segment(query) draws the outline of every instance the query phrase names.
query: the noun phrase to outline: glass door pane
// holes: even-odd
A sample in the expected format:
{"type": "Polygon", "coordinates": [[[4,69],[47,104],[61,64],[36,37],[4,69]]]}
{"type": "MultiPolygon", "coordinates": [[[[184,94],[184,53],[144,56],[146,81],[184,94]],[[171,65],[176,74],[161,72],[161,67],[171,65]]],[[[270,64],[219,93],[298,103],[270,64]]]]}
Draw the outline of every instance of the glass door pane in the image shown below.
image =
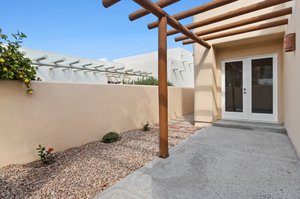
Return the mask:
{"type": "Polygon", "coordinates": [[[225,63],[225,108],[226,112],[243,112],[243,61],[238,61],[236,62],[229,62],[225,63]]]}
{"type": "Polygon", "coordinates": [[[252,113],[274,114],[273,113],[273,58],[266,58],[262,59],[253,59],[252,62],[252,113]]]}

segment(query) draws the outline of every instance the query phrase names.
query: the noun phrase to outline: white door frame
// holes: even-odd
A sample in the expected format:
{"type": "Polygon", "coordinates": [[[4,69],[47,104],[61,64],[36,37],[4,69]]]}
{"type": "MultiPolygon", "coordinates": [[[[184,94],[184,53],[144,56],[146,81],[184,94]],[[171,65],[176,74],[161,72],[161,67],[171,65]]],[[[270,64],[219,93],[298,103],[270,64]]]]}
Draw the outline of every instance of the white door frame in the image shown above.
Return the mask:
{"type": "MultiPolygon", "coordinates": [[[[222,119],[241,120],[247,120],[247,113],[244,107],[245,107],[245,104],[247,104],[247,99],[244,95],[243,98],[243,112],[226,112],[225,97],[226,97],[225,94],[226,87],[225,86],[225,63],[228,62],[243,62],[243,84],[246,77],[246,73],[244,72],[246,63],[245,59],[230,59],[232,60],[227,60],[222,62],[222,100],[222,119]]],[[[244,85],[243,86],[244,88],[244,85]]]]}
{"type": "Polygon", "coordinates": [[[251,56],[234,59],[223,60],[221,64],[222,68],[222,82],[221,86],[222,98],[221,102],[222,104],[222,119],[237,120],[244,120],[262,122],[278,123],[278,54],[264,54],[266,55],[251,56]],[[252,94],[252,90],[251,81],[252,73],[251,60],[256,59],[260,59],[263,58],[273,58],[273,114],[251,113],[252,107],[251,99],[252,94]],[[225,62],[235,62],[237,61],[243,61],[243,88],[246,88],[247,93],[243,95],[243,112],[226,112],[225,99],[225,62]]]}

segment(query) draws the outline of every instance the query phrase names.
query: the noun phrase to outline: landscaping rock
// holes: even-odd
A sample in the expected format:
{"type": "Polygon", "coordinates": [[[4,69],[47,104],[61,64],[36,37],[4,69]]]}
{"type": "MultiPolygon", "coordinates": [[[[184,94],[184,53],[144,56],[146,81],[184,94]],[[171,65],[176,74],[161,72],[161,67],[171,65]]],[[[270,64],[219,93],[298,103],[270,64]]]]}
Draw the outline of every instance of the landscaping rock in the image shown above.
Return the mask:
{"type": "MultiPolygon", "coordinates": [[[[0,199],[23,198],[92,198],[93,197],[122,179],[137,169],[142,167],[153,159],[157,158],[159,129],[154,124],[150,131],[132,130],[121,134],[122,139],[116,143],[107,144],[97,141],[93,142],[61,152],[55,153],[55,162],[46,166],[42,166],[38,161],[22,165],[10,165],[0,169],[0,199]]],[[[192,129],[196,131],[198,129],[186,125],[180,129],[170,129],[169,136],[170,136],[169,143],[170,147],[177,145],[193,133],[192,129]]]]}

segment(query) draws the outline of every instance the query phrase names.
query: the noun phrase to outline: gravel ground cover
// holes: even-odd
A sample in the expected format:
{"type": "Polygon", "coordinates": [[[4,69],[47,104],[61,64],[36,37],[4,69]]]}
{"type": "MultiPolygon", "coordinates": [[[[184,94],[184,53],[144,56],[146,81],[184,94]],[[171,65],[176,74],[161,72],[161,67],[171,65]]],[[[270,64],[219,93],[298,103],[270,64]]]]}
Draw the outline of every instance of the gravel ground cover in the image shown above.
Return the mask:
{"type": "MultiPolygon", "coordinates": [[[[93,142],[61,152],[55,153],[55,162],[44,167],[39,161],[37,161],[22,165],[10,165],[0,169],[0,199],[25,198],[92,198],[104,190],[111,186],[137,169],[143,166],[153,159],[157,158],[158,144],[158,126],[152,126],[150,131],[133,130],[122,133],[122,140],[111,144],[105,144],[98,141],[93,142]]],[[[169,127],[169,145],[172,147],[178,144],[196,131],[197,127],[192,126],[190,123],[183,120],[178,120],[172,121],[169,127]]]]}

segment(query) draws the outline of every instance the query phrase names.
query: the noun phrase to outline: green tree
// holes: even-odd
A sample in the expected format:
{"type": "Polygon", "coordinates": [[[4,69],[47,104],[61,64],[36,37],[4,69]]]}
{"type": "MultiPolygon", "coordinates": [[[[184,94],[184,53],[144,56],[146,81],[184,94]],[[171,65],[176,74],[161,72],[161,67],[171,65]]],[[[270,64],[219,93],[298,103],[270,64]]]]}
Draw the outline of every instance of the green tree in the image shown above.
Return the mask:
{"type": "Polygon", "coordinates": [[[0,28],[0,80],[18,80],[23,83],[24,83],[27,89],[27,94],[32,94],[33,90],[31,87],[31,80],[41,80],[36,77],[36,69],[31,65],[32,61],[28,58],[25,58],[23,54],[19,50],[23,41],[26,36],[23,32],[17,32],[16,34],[12,34],[13,41],[9,40],[7,35],[3,34],[0,28]]]}

